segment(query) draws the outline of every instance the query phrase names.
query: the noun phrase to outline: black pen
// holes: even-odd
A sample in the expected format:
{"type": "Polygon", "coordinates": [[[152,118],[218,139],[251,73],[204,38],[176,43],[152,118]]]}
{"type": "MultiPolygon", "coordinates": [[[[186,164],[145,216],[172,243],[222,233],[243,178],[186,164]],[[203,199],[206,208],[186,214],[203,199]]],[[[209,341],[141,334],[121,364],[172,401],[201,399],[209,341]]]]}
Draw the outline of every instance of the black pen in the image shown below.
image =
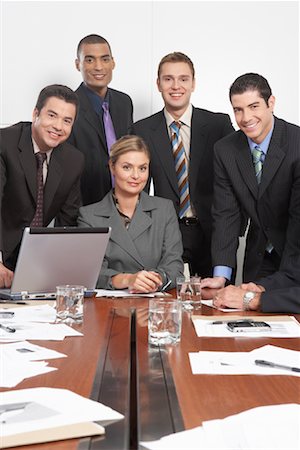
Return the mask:
{"type": "Polygon", "coordinates": [[[0,328],[9,333],[13,333],[17,330],[16,329],[9,326],[6,326],[2,324],[0,324],[0,328]]]}
{"type": "Polygon", "coordinates": [[[300,368],[296,367],[293,367],[275,363],[264,360],[255,360],[255,364],[261,366],[273,368],[275,368],[287,370],[295,372],[300,372],[300,368]]]}
{"type": "Polygon", "coordinates": [[[0,299],[0,304],[19,304],[26,305],[29,304],[23,301],[18,301],[8,300],[0,299]]]}

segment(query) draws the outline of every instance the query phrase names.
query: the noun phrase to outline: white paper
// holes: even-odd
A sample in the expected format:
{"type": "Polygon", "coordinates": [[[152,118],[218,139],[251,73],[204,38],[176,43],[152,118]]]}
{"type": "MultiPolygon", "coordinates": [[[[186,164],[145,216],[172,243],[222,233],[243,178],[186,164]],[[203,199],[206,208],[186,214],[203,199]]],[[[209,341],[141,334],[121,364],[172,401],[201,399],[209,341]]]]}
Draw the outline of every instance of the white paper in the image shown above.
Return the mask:
{"type": "Polygon", "coordinates": [[[194,450],[204,449],[211,450],[299,450],[300,446],[300,405],[296,404],[284,404],[280,405],[263,406],[251,409],[235,415],[230,416],[224,419],[207,421],[200,427],[166,436],[156,441],[140,443],[146,448],[152,450],[181,450],[185,449],[194,450]]]}
{"type": "Polygon", "coordinates": [[[269,375],[283,375],[300,377],[300,373],[288,370],[255,365],[255,360],[260,359],[279,364],[285,365],[291,367],[300,367],[300,352],[270,345],[266,345],[250,352],[226,352],[208,351],[190,352],[189,356],[192,372],[194,374],[212,374],[235,375],[246,374],[269,375]]]}
{"type": "MultiPolygon", "coordinates": [[[[283,338],[300,337],[300,325],[292,316],[288,316],[295,320],[277,321],[273,322],[268,320],[267,316],[262,319],[260,315],[256,320],[263,320],[271,326],[271,330],[258,332],[260,331],[237,332],[233,332],[227,329],[226,323],[220,324],[213,324],[213,320],[204,319],[195,317],[192,318],[196,333],[198,337],[221,337],[244,338],[254,338],[263,337],[272,338],[276,337],[283,338]]],[[[217,316],[215,320],[220,319],[217,316]]]]}
{"type": "Polygon", "coordinates": [[[201,300],[201,303],[207,306],[212,308],[217,309],[220,311],[225,312],[234,312],[243,311],[243,309],[231,308],[228,307],[224,308],[215,308],[217,307],[213,305],[213,300],[211,299],[207,300],[201,300]]]}
{"type": "Polygon", "coordinates": [[[120,420],[123,416],[112,409],[102,404],[83,397],[70,391],[64,389],[44,388],[37,388],[18,390],[1,393],[0,412],[2,409],[1,421],[6,421],[1,423],[1,432],[2,436],[15,435],[19,433],[45,429],[49,429],[54,427],[86,422],[97,421],[108,422],[116,420],[120,420]]]}
{"type": "Polygon", "coordinates": [[[0,342],[11,342],[29,340],[63,340],[67,336],[82,336],[83,334],[73,328],[68,326],[65,324],[35,323],[33,322],[21,322],[19,323],[12,320],[7,320],[5,325],[12,327],[16,330],[14,333],[10,333],[0,328],[0,342]]]}
{"type": "Polygon", "coordinates": [[[151,298],[165,296],[168,297],[172,295],[165,292],[163,292],[143,293],[131,293],[127,290],[110,290],[96,289],[96,297],[118,298],[129,297],[147,297],[151,298]]]}
{"type": "MultiPolygon", "coordinates": [[[[14,313],[13,320],[15,322],[21,323],[24,322],[55,322],[56,316],[56,310],[51,306],[47,304],[41,305],[28,306],[13,308],[5,309],[5,311],[12,312],[14,313]]],[[[5,323],[13,319],[7,319],[1,318],[1,323],[5,323]]]]}

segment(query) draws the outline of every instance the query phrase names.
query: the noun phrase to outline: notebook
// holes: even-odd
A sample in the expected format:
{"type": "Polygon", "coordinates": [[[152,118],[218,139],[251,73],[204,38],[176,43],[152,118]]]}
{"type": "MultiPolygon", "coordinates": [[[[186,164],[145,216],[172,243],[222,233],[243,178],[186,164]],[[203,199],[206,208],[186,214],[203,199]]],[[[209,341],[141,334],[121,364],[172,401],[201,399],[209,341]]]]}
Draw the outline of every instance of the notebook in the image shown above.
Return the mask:
{"type": "Polygon", "coordinates": [[[63,284],[70,284],[83,285],[86,289],[86,295],[92,295],[95,288],[111,232],[111,228],[87,228],[65,227],[43,228],[33,228],[25,227],[12,283],[11,289],[0,289],[0,298],[14,300],[47,299],[55,298],[56,286],[63,284]]]}

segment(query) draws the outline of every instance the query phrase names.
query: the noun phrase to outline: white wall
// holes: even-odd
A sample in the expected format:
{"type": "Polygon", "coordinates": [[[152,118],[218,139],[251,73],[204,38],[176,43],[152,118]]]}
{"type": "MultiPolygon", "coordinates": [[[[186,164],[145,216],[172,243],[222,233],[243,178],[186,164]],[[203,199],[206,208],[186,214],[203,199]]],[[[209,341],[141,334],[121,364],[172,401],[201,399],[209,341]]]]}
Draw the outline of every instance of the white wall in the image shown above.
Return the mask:
{"type": "Polygon", "coordinates": [[[0,81],[1,93],[0,125],[5,126],[21,120],[29,120],[39,91],[48,84],[59,83],[66,84],[75,89],[81,81],[80,73],[75,70],[74,62],[78,41],[87,34],[96,33],[104,36],[111,44],[116,63],[113,80],[111,86],[129,93],[134,101],[136,121],[162,108],[162,101],[155,84],[157,65],[162,56],[173,51],[182,51],[188,54],[195,64],[197,85],[192,101],[195,106],[229,113],[234,121],[228,97],[228,88],[235,78],[245,72],[252,71],[263,74],[269,81],[277,100],[275,114],[299,125],[299,1],[293,1],[138,1],[18,1],[1,1],[1,77],[0,81]]]}

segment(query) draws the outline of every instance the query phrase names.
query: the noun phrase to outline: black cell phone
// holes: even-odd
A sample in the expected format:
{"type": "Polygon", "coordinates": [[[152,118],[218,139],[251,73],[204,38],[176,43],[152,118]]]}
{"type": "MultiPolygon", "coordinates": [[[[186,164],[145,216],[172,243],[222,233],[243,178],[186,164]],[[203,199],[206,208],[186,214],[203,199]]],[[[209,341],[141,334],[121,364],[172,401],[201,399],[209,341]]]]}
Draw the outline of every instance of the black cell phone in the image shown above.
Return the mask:
{"type": "Polygon", "coordinates": [[[271,327],[268,323],[261,321],[243,320],[245,321],[236,321],[228,322],[227,325],[227,329],[231,331],[232,332],[249,332],[266,331],[270,331],[271,327]]]}

